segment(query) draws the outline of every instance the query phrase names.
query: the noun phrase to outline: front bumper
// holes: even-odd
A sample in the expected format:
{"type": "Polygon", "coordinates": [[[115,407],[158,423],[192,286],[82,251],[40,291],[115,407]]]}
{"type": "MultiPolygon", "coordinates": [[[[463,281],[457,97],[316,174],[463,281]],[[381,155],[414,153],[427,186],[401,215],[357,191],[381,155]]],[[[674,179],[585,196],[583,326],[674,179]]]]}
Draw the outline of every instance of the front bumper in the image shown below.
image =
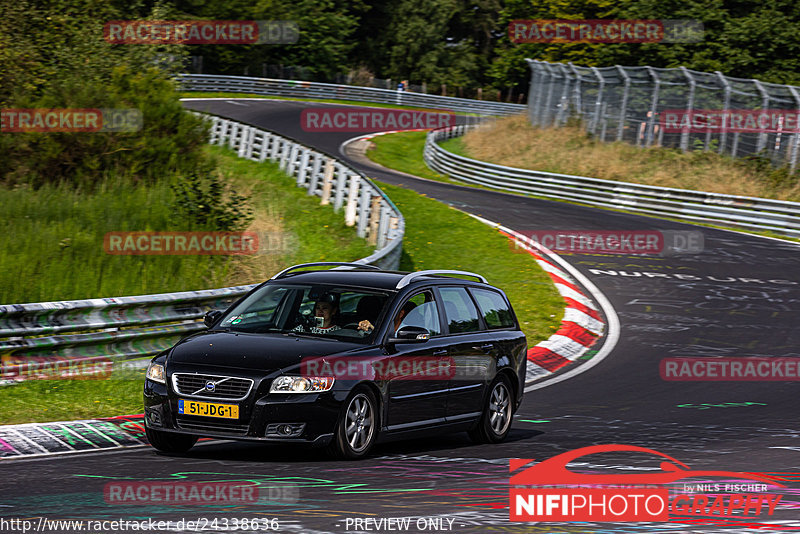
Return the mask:
{"type": "Polygon", "coordinates": [[[163,384],[146,379],[144,391],[145,425],[154,430],[225,439],[301,444],[311,446],[323,446],[331,441],[342,406],[347,397],[347,391],[330,391],[322,393],[296,394],[258,394],[255,387],[245,400],[237,401],[198,399],[178,395],[170,390],[163,384]],[[239,419],[230,419],[178,414],[178,399],[193,400],[226,404],[237,404],[239,408],[239,419]]]}

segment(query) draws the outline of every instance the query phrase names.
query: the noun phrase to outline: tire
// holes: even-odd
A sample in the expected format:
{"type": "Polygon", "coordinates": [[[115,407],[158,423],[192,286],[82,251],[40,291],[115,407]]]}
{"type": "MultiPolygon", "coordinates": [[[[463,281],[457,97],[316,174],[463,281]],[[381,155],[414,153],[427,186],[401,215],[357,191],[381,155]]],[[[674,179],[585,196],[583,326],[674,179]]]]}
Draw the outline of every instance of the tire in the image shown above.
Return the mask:
{"type": "Polygon", "coordinates": [[[196,436],[166,432],[160,431],[145,427],[146,436],[150,444],[156,449],[162,452],[175,453],[182,453],[187,451],[192,448],[199,438],[196,436]]]}
{"type": "Polygon", "coordinates": [[[328,448],[328,452],[334,457],[353,460],[363,458],[369,453],[377,438],[379,429],[379,421],[378,404],[373,393],[367,388],[362,386],[355,389],[344,404],[344,408],[339,416],[332,441],[328,448]]]}
{"type": "Polygon", "coordinates": [[[514,403],[513,390],[509,381],[504,375],[498,375],[490,385],[489,392],[484,402],[484,407],[478,424],[468,432],[470,438],[477,443],[500,443],[507,437],[511,427],[514,403]]]}

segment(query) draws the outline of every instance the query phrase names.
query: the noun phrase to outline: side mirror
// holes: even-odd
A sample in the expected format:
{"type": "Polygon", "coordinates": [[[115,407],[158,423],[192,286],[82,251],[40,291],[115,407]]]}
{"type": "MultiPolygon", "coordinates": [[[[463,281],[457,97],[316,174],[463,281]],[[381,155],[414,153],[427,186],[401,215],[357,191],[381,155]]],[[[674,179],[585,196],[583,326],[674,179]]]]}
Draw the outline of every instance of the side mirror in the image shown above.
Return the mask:
{"type": "Polygon", "coordinates": [[[394,336],[387,341],[390,343],[422,343],[428,341],[430,337],[430,332],[425,328],[413,326],[404,326],[397,331],[394,336]]]}
{"type": "Polygon", "coordinates": [[[207,312],[204,317],[204,322],[205,326],[209,328],[215,324],[222,315],[222,312],[217,310],[213,310],[207,312]]]}

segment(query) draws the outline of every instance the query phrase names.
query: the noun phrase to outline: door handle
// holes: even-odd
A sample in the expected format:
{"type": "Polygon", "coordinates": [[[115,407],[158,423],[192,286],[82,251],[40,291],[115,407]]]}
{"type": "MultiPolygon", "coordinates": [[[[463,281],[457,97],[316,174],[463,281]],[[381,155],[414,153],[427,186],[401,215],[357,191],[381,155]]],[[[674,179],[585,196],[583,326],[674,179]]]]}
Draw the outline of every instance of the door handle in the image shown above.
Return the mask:
{"type": "Polygon", "coordinates": [[[485,345],[475,346],[471,347],[476,350],[480,350],[484,352],[488,352],[494,348],[494,344],[483,344],[485,345]]]}
{"type": "Polygon", "coordinates": [[[443,349],[441,350],[437,350],[432,353],[434,357],[435,356],[439,356],[447,354],[447,349],[443,349]]]}

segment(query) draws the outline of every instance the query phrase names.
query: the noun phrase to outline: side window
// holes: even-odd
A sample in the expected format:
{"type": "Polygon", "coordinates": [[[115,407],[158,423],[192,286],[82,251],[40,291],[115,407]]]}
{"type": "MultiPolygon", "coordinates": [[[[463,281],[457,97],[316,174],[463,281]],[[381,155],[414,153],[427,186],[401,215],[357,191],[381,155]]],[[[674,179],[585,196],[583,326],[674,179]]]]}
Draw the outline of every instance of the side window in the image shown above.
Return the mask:
{"type": "Polygon", "coordinates": [[[514,327],[515,323],[513,316],[507,303],[501,294],[490,290],[470,288],[470,291],[474,297],[483,316],[485,321],[489,328],[501,328],[514,327]]]}
{"type": "Polygon", "coordinates": [[[431,336],[441,335],[441,330],[437,306],[431,291],[424,291],[413,296],[405,302],[393,319],[395,331],[404,326],[413,326],[425,328],[430,332],[431,336]]]}
{"type": "Polygon", "coordinates": [[[479,331],[480,327],[478,312],[474,305],[465,288],[457,287],[444,287],[439,290],[442,297],[445,313],[448,322],[450,334],[457,333],[479,331]]]}

